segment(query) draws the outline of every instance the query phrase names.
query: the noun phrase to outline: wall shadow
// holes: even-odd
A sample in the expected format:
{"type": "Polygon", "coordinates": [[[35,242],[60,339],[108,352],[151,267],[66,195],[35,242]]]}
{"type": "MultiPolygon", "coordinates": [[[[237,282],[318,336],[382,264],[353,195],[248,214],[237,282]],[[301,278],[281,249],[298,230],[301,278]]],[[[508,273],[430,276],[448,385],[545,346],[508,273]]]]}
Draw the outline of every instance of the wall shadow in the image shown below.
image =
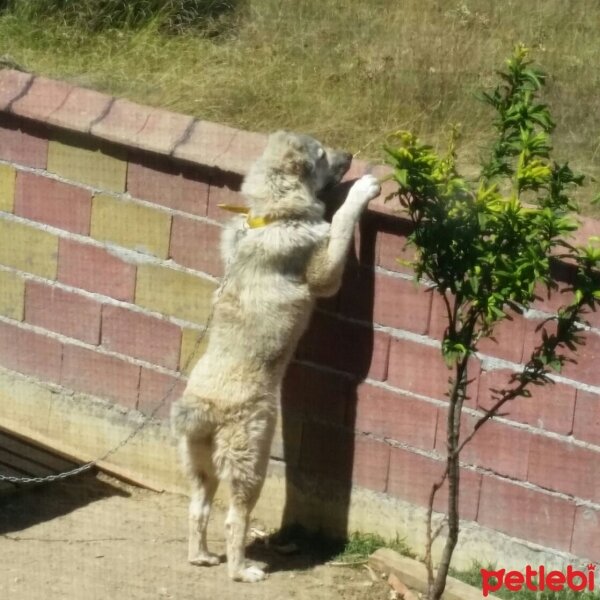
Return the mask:
{"type": "MultiPolygon", "coordinates": [[[[355,479],[356,421],[359,386],[371,370],[376,342],[373,327],[373,317],[375,293],[375,267],[377,263],[377,236],[379,232],[405,233],[402,222],[395,218],[367,211],[360,221],[357,238],[349,256],[342,287],[336,297],[319,303],[308,330],[300,342],[294,362],[290,366],[282,390],[282,430],[286,485],[286,499],[280,531],[274,537],[274,544],[296,544],[301,556],[286,559],[276,558],[270,566],[270,570],[286,570],[324,562],[338,554],[349,533],[349,515],[353,483],[355,479]],[[307,533],[306,526],[314,533],[307,533]]],[[[334,212],[347,194],[352,181],[337,187],[328,212],[334,212]]]]}

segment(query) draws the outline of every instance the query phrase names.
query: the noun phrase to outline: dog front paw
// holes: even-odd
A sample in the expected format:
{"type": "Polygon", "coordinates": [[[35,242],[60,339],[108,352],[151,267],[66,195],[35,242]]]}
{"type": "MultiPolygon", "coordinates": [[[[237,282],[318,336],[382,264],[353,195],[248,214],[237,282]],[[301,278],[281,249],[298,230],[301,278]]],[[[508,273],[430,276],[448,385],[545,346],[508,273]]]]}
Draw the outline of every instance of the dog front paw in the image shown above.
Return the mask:
{"type": "Polygon", "coordinates": [[[370,174],[366,174],[355,182],[349,192],[348,201],[363,207],[371,200],[378,196],[382,190],[379,182],[376,177],[370,174]]]}

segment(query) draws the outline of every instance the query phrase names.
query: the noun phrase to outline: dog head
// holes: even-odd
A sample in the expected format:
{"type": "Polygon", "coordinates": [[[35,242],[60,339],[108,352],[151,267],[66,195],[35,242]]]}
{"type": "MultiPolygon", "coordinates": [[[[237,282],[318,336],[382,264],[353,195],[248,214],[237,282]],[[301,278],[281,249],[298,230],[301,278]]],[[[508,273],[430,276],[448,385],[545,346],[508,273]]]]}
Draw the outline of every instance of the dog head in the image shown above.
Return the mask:
{"type": "Polygon", "coordinates": [[[307,135],[290,132],[282,130],[270,135],[263,157],[263,161],[273,168],[300,180],[315,194],[327,187],[339,183],[349,168],[352,160],[352,155],[346,152],[335,150],[325,146],[317,140],[307,135]]]}
{"type": "Polygon", "coordinates": [[[270,135],[265,149],[260,158],[253,164],[244,180],[241,190],[249,202],[253,214],[261,216],[267,215],[275,219],[286,218],[322,218],[326,207],[318,198],[318,194],[327,187],[339,183],[349,168],[352,158],[350,154],[328,148],[310,136],[283,131],[279,131],[270,135]]]}

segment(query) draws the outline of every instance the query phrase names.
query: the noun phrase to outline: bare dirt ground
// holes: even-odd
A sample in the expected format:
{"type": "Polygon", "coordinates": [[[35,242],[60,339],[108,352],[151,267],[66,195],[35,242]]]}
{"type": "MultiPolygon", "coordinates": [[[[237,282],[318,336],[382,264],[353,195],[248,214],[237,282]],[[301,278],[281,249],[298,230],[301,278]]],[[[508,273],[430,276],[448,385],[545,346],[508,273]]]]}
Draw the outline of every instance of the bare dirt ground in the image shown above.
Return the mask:
{"type": "MultiPolygon", "coordinates": [[[[225,564],[210,568],[190,566],[186,560],[187,497],[174,494],[156,493],[127,485],[102,475],[86,475],[64,482],[58,482],[0,497],[0,598],[8,600],[96,600],[205,599],[226,600],[243,598],[247,600],[328,600],[340,598],[344,600],[383,600],[388,598],[389,588],[384,581],[372,581],[367,569],[329,566],[322,552],[301,545],[299,552],[286,557],[263,543],[254,543],[249,550],[251,558],[268,569],[270,578],[257,584],[233,583],[227,579],[225,564]]],[[[224,553],[223,509],[215,508],[208,538],[215,551],[224,553]]]]}

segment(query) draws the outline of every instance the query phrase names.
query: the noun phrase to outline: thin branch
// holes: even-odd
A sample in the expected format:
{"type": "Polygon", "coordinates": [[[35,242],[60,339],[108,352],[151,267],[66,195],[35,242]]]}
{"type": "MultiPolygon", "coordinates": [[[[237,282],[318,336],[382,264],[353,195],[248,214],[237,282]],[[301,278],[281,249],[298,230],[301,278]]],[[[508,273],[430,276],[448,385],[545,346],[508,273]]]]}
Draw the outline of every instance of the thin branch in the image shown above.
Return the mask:
{"type": "MultiPolygon", "coordinates": [[[[549,371],[540,364],[539,356],[541,352],[542,348],[538,347],[534,352],[519,377],[520,381],[519,385],[512,389],[508,390],[503,390],[502,394],[495,404],[475,423],[473,430],[463,441],[457,449],[455,454],[459,455],[463,448],[474,436],[479,429],[489,420],[495,416],[500,408],[507,402],[521,396],[530,384],[537,380],[541,380],[549,371]]],[[[564,321],[563,332],[568,331],[577,322],[577,318],[585,302],[582,300],[570,307],[570,316],[564,321]]],[[[543,348],[548,351],[554,353],[557,347],[564,342],[564,335],[558,335],[561,333],[557,328],[557,333],[550,336],[549,340],[552,340],[543,348]]]]}

